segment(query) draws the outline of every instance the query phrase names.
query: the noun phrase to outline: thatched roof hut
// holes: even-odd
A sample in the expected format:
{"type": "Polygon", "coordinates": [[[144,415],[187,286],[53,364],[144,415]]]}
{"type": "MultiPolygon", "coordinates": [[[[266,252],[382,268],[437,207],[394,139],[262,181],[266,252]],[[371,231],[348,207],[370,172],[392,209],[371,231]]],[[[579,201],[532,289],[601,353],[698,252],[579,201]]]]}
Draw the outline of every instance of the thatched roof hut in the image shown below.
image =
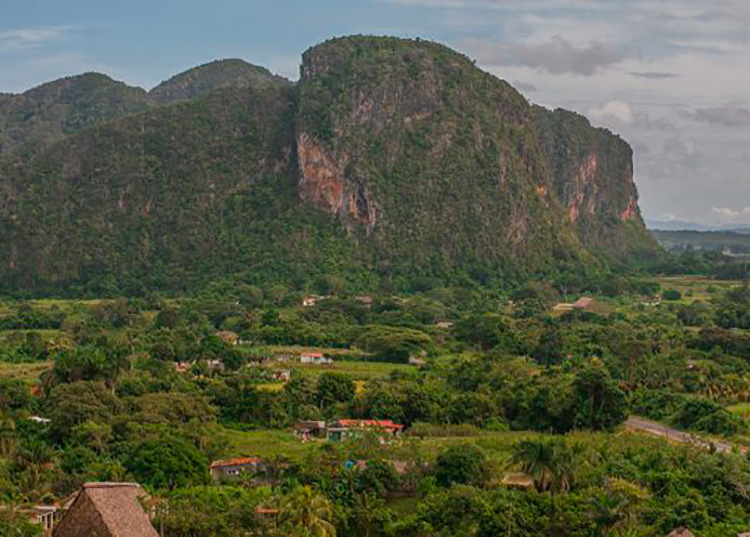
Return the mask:
{"type": "Polygon", "coordinates": [[[151,524],[148,514],[143,509],[141,501],[148,499],[148,495],[138,484],[132,483],[85,483],[55,529],[53,537],[158,537],[158,534],[151,524]]]}

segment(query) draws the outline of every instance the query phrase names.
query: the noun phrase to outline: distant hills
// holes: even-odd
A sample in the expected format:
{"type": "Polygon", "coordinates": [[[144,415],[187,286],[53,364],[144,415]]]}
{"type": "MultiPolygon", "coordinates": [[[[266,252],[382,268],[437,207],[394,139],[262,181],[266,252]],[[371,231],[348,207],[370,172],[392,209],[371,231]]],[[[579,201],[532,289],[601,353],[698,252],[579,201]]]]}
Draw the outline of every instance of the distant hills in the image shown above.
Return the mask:
{"type": "Polygon", "coordinates": [[[645,223],[649,230],[670,231],[721,231],[741,233],[746,234],[750,234],[750,223],[746,224],[728,224],[717,226],[711,226],[699,223],[677,220],[664,221],[652,220],[646,220],[645,223]]]}
{"type": "Polygon", "coordinates": [[[18,95],[0,96],[0,292],[94,293],[139,292],[148,289],[183,290],[226,278],[245,284],[285,284],[299,286],[316,279],[334,277],[353,289],[403,285],[421,279],[500,285],[529,278],[604,270],[608,265],[655,255],[658,248],[639,215],[630,146],[617,136],[570,112],[532,106],[511,85],[475,67],[470,59],[439,44],[418,40],[359,36],[331,40],[308,50],[303,57],[300,81],[295,84],[241,60],[220,60],[177,75],[148,92],[94,73],[58,80],[18,95]]]}

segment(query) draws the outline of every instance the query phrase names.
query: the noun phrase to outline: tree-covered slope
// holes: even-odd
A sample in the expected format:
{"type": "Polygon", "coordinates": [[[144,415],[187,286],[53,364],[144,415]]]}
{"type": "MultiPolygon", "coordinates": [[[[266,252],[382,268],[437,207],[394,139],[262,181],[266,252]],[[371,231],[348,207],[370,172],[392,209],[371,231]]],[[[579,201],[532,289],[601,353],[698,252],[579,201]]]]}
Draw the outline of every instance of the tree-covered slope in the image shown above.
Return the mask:
{"type": "Polygon", "coordinates": [[[435,43],[387,38],[356,37],[332,40],[307,51],[303,58],[297,131],[301,197],[338,217],[342,224],[375,249],[380,262],[426,272],[469,266],[512,274],[550,270],[580,263],[586,256],[548,188],[544,156],[535,136],[532,111],[525,99],[508,84],[475,67],[468,58],[435,43]]]}
{"type": "Polygon", "coordinates": [[[260,89],[288,86],[292,84],[284,78],[274,75],[265,68],[253,65],[238,59],[227,59],[212,62],[189,70],[175,76],[157,86],[150,91],[149,95],[154,102],[160,104],[166,104],[182,100],[192,99],[213,90],[226,87],[234,87],[260,89]]]}
{"type": "Polygon", "coordinates": [[[14,149],[0,159],[0,281],[5,291],[55,292],[71,286],[95,291],[192,288],[225,276],[248,282],[281,282],[299,285],[329,273],[366,287],[387,280],[427,277],[508,284],[527,277],[603,268],[608,261],[653,248],[653,241],[642,226],[632,174],[632,151],[621,139],[573,114],[535,109],[510,85],[475,67],[468,58],[436,43],[389,38],[353,37],[328,41],[305,52],[299,84],[293,85],[245,62],[217,61],[175,77],[148,94],[94,74],[60,81],[33,90],[39,119],[8,123],[23,96],[0,96],[1,139],[17,139],[14,149]],[[12,138],[20,124],[26,131],[12,138]]]}
{"type": "Polygon", "coordinates": [[[149,106],[149,97],[143,89],[128,86],[99,73],[88,73],[66,78],[45,84],[19,95],[0,95],[0,155],[7,154],[30,144],[50,144],[61,140],[65,135],[78,132],[98,123],[143,110],[149,106]]]}
{"type": "Polygon", "coordinates": [[[297,269],[311,273],[325,269],[330,260],[338,260],[336,241],[347,239],[324,215],[308,214],[299,208],[293,159],[292,92],[288,89],[252,90],[231,88],[214,92],[204,98],[168,107],[161,107],[88,130],[39,154],[6,160],[0,172],[0,187],[7,202],[0,204],[0,264],[5,288],[48,289],[69,285],[84,285],[93,289],[183,288],[231,273],[258,270],[290,281],[297,269]],[[315,269],[303,266],[308,253],[315,269]]]}

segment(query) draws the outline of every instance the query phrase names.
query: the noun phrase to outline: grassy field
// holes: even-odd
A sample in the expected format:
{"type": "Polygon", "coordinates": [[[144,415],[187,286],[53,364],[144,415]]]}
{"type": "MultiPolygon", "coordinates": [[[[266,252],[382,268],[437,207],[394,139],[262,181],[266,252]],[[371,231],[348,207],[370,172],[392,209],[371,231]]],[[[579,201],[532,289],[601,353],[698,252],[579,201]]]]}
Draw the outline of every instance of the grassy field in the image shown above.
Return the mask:
{"type": "Polygon", "coordinates": [[[681,301],[674,302],[691,302],[699,300],[706,301],[717,294],[729,288],[738,286],[740,283],[736,281],[715,280],[701,276],[671,276],[669,277],[661,277],[655,278],[655,281],[660,284],[663,290],[677,290],[683,297],[681,301]]]}
{"type": "MultiPolygon", "coordinates": [[[[413,460],[415,457],[430,463],[434,462],[440,452],[453,445],[472,444],[479,446],[485,453],[489,463],[496,472],[502,473],[506,470],[515,446],[522,440],[545,436],[540,433],[525,431],[492,432],[479,430],[475,436],[417,437],[406,434],[399,439],[386,445],[376,446],[372,449],[378,456],[390,460],[413,460]]],[[[293,460],[302,460],[309,454],[321,449],[328,444],[323,438],[305,443],[296,438],[292,431],[262,430],[248,432],[229,430],[225,430],[228,440],[227,457],[258,455],[262,457],[286,456],[293,460]]],[[[667,440],[632,431],[622,430],[613,436],[606,433],[582,432],[574,432],[564,436],[569,443],[592,447],[596,451],[611,443],[649,445],[663,445],[667,440]]],[[[335,445],[357,449],[356,441],[335,445]]]]}
{"type": "Polygon", "coordinates": [[[0,363],[0,379],[19,379],[27,381],[31,383],[36,381],[39,377],[41,373],[50,368],[52,364],[51,362],[39,362],[26,364],[0,363]]]}

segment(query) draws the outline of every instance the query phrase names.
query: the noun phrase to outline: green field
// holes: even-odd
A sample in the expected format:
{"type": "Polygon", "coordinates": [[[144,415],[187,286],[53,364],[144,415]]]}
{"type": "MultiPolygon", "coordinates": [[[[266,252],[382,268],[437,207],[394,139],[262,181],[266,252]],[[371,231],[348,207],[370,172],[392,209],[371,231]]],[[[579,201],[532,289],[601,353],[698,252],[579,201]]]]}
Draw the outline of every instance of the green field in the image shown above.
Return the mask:
{"type": "Polygon", "coordinates": [[[4,363],[0,363],[0,379],[20,379],[33,383],[38,379],[40,374],[52,367],[52,362],[39,362],[41,363],[20,364],[4,363]]]}

